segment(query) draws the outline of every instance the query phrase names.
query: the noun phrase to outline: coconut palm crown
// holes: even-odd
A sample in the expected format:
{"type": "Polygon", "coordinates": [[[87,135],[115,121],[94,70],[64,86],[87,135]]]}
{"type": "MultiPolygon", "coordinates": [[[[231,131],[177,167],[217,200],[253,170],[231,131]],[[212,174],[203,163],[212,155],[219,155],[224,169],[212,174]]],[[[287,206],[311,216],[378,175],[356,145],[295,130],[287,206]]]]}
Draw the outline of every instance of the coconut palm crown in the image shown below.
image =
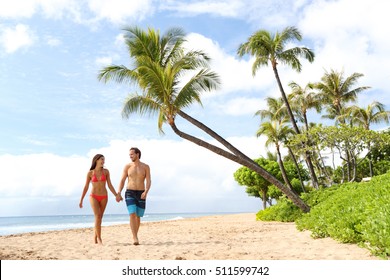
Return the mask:
{"type": "Polygon", "coordinates": [[[176,115],[182,109],[194,103],[202,104],[200,96],[202,92],[217,89],[220,84],[219,76],[209,69],[209,58],[203,51],[192,51],[184,52],[185,34],[181,28],[171,28],[161,36],[159,30],[149,29],[145,31],[137,27],[127,27],[125,31],[125,42],[134,67],[130,69],[125,66],[112,65],[102,69],[98,77],[102,81],[114,80],[120,83],[134,83],[141,89],[143,93],[133,93],[129,95],[125,102],[122,113],[125,118],[134,113],[143,114],[158,114],[158,130],[163,133],[162,125],[166,122],[173,123],[176,115]],[[193,74],[184,84],[182,78],[193,74]]]}
{"type": "Polygon", "coordinates": [[[293,69],[299,72],[301,71],[302,67],[299,57],[303,57],[311,63],[314,59],[314,52],[308,48],[304,47],[295,47],[286,49],[287,44],[294,41],[302,41],[302,35],[296,27],[288,27],[280,32],[277,32],[273,34],[266,30],[259,30],[249,37],[247,42],[241,44],[238,50],[238,55],[242,56],[245,54],[250,54],[255,57],[255,61],[252,67],[252,74],[254,75],[260,67],[267,66],[270,61],[273,69],[277,68],[278,62],[289,66],[293,69]]]}

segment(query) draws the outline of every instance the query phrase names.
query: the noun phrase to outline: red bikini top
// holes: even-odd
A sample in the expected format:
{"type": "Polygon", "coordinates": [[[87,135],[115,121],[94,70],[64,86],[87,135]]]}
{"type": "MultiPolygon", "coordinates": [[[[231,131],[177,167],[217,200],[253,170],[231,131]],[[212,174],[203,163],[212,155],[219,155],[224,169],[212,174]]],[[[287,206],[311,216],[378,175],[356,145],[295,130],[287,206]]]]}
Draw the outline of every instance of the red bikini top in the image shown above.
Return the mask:
{"type": "Polygon", "coordinates": [[[102,170],[102,174],[100,179],[99,181],[95,174],[95,171],[93,171],[93,175],[91,179],[92,182],[105,181],[106,181],[106,177],[104,171],[105,170],[102,170]]]}

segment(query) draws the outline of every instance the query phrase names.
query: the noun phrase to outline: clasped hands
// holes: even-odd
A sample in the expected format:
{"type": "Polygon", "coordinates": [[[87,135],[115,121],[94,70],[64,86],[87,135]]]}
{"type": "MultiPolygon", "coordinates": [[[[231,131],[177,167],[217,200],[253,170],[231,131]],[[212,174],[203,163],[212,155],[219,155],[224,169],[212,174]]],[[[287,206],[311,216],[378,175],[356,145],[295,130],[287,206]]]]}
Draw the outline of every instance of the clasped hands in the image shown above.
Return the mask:
{"type": "Polygon", "coordinates": [[[117,193],[116,200],[118,203],[123,200],[123,199],[120,193],[117,193]]]}

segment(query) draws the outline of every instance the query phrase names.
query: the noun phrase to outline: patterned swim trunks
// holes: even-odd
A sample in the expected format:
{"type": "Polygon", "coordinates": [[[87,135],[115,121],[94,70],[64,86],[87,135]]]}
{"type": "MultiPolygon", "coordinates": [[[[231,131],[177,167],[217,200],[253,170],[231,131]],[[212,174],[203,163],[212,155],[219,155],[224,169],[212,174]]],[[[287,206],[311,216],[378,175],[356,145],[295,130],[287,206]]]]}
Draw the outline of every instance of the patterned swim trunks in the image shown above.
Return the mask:
{"type": "Polygon", "coordinates": [[[125,199],[127,207],[129,214],[131,214],[135,213],[139,217],[143,217],[145,210],[146,205],[146,201],[145,199],[141,199],[141,196],[144,191],[142,190],[131,190],[127,189],[125,193],[125,199]]]}

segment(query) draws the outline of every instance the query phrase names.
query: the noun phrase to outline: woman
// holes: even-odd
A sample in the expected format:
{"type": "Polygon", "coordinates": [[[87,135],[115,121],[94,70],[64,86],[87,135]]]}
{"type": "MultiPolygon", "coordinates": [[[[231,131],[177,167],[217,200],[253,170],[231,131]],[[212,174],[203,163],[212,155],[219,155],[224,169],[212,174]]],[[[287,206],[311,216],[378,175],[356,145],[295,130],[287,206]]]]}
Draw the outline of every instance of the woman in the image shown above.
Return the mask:
{"type": "Polygon", "coordinates": [[[85,186],[83,191],[79,205],[81,209],[83,206],[83,200],[88,190],[90,182],[92,182],[92,190],[89,199],[94,213],[95,219],[95,233],[94,240],[95,244],[102,244],[101,231],[101,227],[103,215],[108,201],[108,196],[106,186],[106,182],[110,190],[117,198],[117,194],[111,182],[110,178],[110,174],[108,170],[104,168],[104,159],[105,161],[104,155],[98,154],[94,156],[90,170],[87,174],[85,186]]]}

